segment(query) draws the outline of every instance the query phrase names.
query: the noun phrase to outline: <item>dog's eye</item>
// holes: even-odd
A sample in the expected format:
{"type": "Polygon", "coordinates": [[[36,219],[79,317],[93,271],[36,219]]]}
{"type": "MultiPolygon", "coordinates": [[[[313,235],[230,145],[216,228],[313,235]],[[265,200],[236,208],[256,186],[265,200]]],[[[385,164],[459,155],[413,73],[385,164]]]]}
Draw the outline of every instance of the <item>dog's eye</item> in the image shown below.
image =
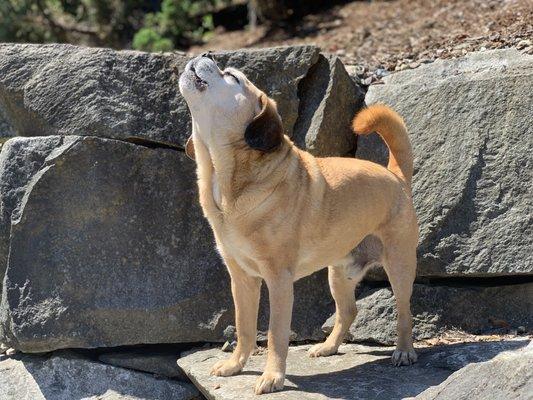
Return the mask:
{"type": "Polygon", "coordinates": [[[224,75],[228,75],[232,77],[236,82],[238,84],[240,84],[240,82],[238,78],[232,73],[227,71],[226,72],[225,70],[224,75]]]}

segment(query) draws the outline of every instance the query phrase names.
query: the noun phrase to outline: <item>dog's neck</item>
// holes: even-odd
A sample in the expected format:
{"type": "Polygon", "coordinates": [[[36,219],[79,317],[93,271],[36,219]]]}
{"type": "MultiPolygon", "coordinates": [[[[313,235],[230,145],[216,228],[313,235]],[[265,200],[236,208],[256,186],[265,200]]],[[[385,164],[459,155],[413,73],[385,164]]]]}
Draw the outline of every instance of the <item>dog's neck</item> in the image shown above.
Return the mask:
{"type": "Polygon", "coordinates": [[[243,139],[232,142],[222,142],[219,138],[224,136],[208,135],[200,131],[197,125],[193,135],[198,173],[198,181],[200,192],[200,200],[203,205],[220,212],[224,215],[247,212],[251,210],[274,190],[285,175],[290,161],[289,155],[296,150],[291,140],[284,136],[281,145],[272,153],[263,153],[249,148],[243,139]],[[218,188],[218,193],[214,193],[214,186],[218,188]],[[261,192],[255,189],[261,187],[261,192]]]}

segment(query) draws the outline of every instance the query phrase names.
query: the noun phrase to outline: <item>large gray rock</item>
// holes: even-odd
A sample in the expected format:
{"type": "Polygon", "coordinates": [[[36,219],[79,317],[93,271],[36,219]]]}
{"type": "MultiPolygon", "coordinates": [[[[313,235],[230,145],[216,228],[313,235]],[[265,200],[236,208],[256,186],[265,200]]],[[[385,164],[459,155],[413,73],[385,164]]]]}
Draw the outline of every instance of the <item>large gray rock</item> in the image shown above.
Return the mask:
{"type": "Polygon", "coordinates": [[[416,397],[418,400],[489,400],[510,399],[522,400],[531,399],[533,392],[533,348],[531,344],[519,350],[505,352],[489,361],[471,364],[453,374],[439,385],[428,389],[416,397]]]}
{"type": "MultiPolygon", "coordinates": [[[[0,311],[0,341],[25,352],[40,352],[69,347],[100,347],[148,343],[169,343],[223,340],[223,330],[234,321],[228,274],[215,251],[211,230],[202,215],[198,204],[195,165],[181,151],[141,146],[121,141],[91,137],[52,136],[41,138],[15,138],[5,144],[0,157],[0,195],[2,208],[0,238],[7,261],[0,311]]],[[[325,275],[323,271],[297,283],[293,329],[300,340],[322,338],[320,326],[332,311],[325,275]]],[[[261,328],[266,329],[268,308],[263,295],[261,328]]]]}
{"type": "MultiPolygon", "coordinates": [[[[403,116],[408,126],[415,153],[415,174],[413,180],[414,199],[420,224],[419,261],[419,276],[488,276],[533,273],[533,171],[532,165],[533,137],[531,129],[533,122],[533,56],[520,53],[513,49],[471,53],[463,59],[440,60],[413,70],[392,74],[384,79],[385,85],[370,85],[365,101],[369,104],[381,101],[391,106],[403,116]]],[[[386,163],[387,150],[377,137],[359,138],[357,156],[386,163]]]]}
{"type": "Polygon", "coordinates": [[[114,400],[150,400],[154,399],[163,400],[191,400],[200,398],[198,391],[191,384],[164,379],[157,379],[150,375],[94,362],[77,356],[73,354],[66,353],[48,357],[28,356],[0,359],[0,399],[5,400],[71,400],[75,399],[114,400]]]}
{"type": "MultiPolygon", "coordinates": [[[[20,136],[57,135],[88,135],[101,137],[152,141],[183,147],[191,128],[190,116],[186,105],[178,90],[177,78],[188,59],[184,54],[159,54],[78,47],[69,45],[38,45],[0,44],[0,106],[20,136]]],[[[308,73],[311,68],[323,70],[325,58],[314,45],[216,53],[214,56],[221,67],[231,66],[241,69],[255,84],[277,100],[287,133],[292,134],[294,125],[312,128],[311,136],[320,138],[320,151],[329,154],[345,154],[354,147],[354,139],[349,129],[349,121],[362,102],[362,94],[349,79],[340,61],[331,61],[322,75],[308,73]],[[336,121],[333,131],[324,127],[332,120],[336,121]],[[305,84],[306,89],[300,93],[299,84],[305,84]]],[[[306,133],[299,129],[299,136],[306,133]]]]}
{"type": "MultiPolygon", "coordinates": [[[[456,329],[473,334],[489,333],[494,327],[490,321],[505,321],[510,328],[524,327],[528,331],[533,329],[533,283],[492,287],[462,287],[434,286],[415,284],[411,302],[414,326],[413,333],[415,340],[421,340],[435,337],[447,331],[456,329]]],[[[357,302],[358,314],[347,335],[347,340],[379,343],[389,345],[395,343],[397,314],[395,300],[391,288],[382,288],[363,292],[357,302]]],[[[323,326],[323,330],[329,334],[333,328],[335,315],[332,315],[323,326]]]]}
{"type": "MultiPolygon", "coordinates": [[[[398,368],[391,365],[390,358],[393,348],[387,347],[375,347],[349,344],[340,346],[338,355],[327,357],[310,359],[307,352],[310,345],[291,347],[288,354],[287,365],[287,373],[284,391],[267,395],[269,399],[300,399],[304,400],[349,399],[374,399],[393,400],[416,396],[428,388],[440,384],[455,370],[471,362],[488,360],[502,351],[521,348],[527,345],[527,340],[490,343],[461,344],[417,350],[419,355],[419,362],[411,366],[398,368]],[[452,369],[442,362],[448,358],[456,359],[463,352],[471,355],[463,358],[463,365],[455,364],[452,369]]],[[[257,399],[253,392],[254,383],[262,372],[266,358],[265,354],[252,356],[242,373],[233,377],[222,377],[210,376],[210,369],[217,360],[227,358],[228,354],[216,349],[201,349],[179,359],[178,364],[203,394],[210,400],[257,399]]]]}
{"type": "Polygon", "coordinates": [[[24,351],[47,351],[55,348],[112,346],[124,344],[214,340],[218,337],[216,324],[230,321],[226,274],[214,251],[210,229],[202,218],[196,197],[193,163],[181,152],[165,149],[152,149],[114,140],[72,136],[71,137],[17,138],[5,143],[3,152],[20,154],[20,158],[10,156],[0,180],[8,188],[19,188],[10,198],[13,212],[10,217],[9,253],[0,313],[0,319],[6,343],[24,351]],[[217,279],[221,290],[214,291],[204,282],[217,279]]]}

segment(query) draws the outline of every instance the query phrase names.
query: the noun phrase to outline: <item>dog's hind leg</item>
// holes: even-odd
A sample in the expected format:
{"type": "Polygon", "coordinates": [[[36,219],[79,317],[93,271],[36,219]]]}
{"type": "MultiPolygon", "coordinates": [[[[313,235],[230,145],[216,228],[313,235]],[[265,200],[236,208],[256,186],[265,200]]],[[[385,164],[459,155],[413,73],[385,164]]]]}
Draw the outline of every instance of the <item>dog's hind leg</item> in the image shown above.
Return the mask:
{"type": "Polygon", "coordinates": [[[328,266],[328,279],[332,295],[335,301],[336,309],[335,323],[332,331],[325,342],[314,345],[309,351],[309,355],[312,357],[329,356],[337,353],[339,345],[340,347],[348,330],[355,318],[357,313],[354,290],[357,284],[362,277],[358,278],[349,276],[347,271],[350,267],[342,266],[328,266]]]}
{"type": "Polygon", "coordinates": [[[391,232],[383,236],[383,240],[385,248],[385,261],[383,264],[385,270],[389,278],[396,301],[398,314],[397,327],[397,345],[392,357],[392,363],[397,366],[414,364],[417,360],[417,356],[414,350],[412,334],[412,316],[410,308],[410,301],[412,293],[414,280],[416,276],[416,254],[417,236],[413,228],[413,235],[406,232],[391,232]]]}
{"type": "Polygon", "coordinates": [[[309,352],[311,357],[328,356],[336,353],[345,336],[356,316],[357,312],[354,292],[357,285],[364,276],[369,267],[376,263],[379,263],[382,257],[383,247],[380,239],[374,235],[368,235],[345,257],[334,266],[328,267],[328,275],[331,292],[336,304],[336,311],[335,324],[333,330],[324,343],[318,344],[312,347],[309,352]]]}

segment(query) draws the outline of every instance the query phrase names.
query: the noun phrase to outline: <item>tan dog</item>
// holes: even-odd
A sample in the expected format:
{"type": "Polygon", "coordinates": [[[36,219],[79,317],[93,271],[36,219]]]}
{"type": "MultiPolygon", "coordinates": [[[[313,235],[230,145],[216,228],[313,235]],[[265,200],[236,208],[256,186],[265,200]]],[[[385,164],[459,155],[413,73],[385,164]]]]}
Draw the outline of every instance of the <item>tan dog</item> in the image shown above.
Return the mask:
{"type": "Polygon", "coordinates": [[[412,340],[412,321],[410,301],[416,270],[416,252],[418,229],[410,189],[413,170],[412,152],[405,126],[398,115],[385,106],[372,106],[362,111],[354,120],[354,131],[363,134],[378,131],[389,146],[390,158],[388,168],[366,161],[347,158],[317,158],[297,148],[283,132],[281,120],[274,102],[258,89],[239,71],[232,69],[221,71],[209,57],[199,57],[189,62],[180,78],[180,90],[187,102],[192,115],[193,133],[187,144],[187,153],[196,159],[200,200],[204,213],[213,229],[218,249],[228,267],[235,306],[238,344],[231,357],[214,365],[212,373],[219,376],[230,376],[240,372],[256,346],[256,328],[261,281],[265,281],[269,289],[270,315],[267,363],[263,374],[256,382],[255,393],[260,394],[282,389],[285,376],[293,300],[293,282],[328,265],[331,291],[336,304],[336,319],[334,329],[326,341],[311,348],[310,355],[314,357],[335,354],[356,315],[354,289],[372,263],[384,265],[396,298],[398,311],[398,342],[391,359],[394,365],[407,365],[416,361],[412,340]]]}

